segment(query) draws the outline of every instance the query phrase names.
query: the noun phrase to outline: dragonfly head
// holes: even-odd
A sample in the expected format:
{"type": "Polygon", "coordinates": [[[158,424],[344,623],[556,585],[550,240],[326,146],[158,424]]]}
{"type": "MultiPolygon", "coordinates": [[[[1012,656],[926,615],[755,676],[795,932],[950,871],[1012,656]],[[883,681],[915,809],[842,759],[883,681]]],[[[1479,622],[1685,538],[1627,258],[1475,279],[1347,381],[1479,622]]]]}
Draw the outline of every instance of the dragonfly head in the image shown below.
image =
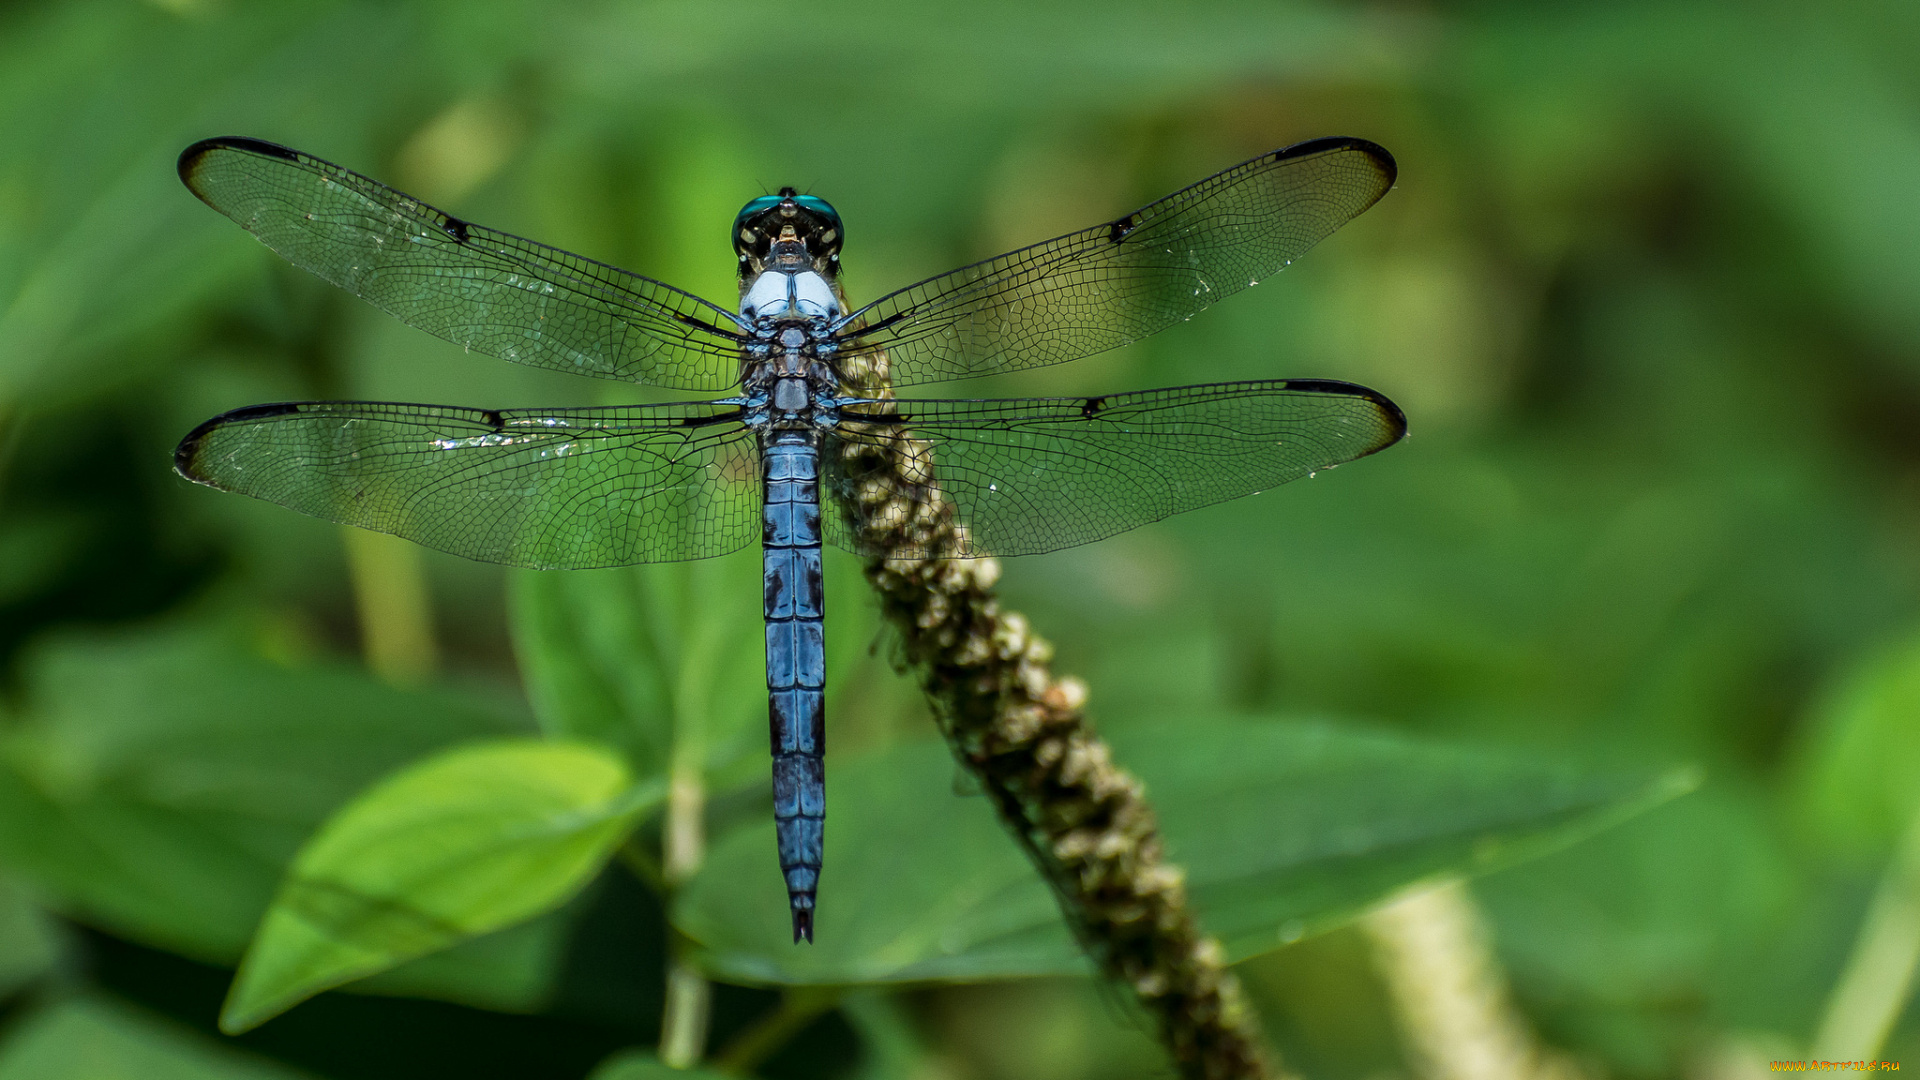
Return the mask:
{"type": "Polygon", "coordinates": [[[776,195],[755,198],[741,210],[734,225],[733,240],[743,281],[750,279],[769,269],[800,270],[809,268],[831,281],[836,278],[843,235],[842,221],[832,206],[821,198],[799,194],[789,186],[776,195]]]}

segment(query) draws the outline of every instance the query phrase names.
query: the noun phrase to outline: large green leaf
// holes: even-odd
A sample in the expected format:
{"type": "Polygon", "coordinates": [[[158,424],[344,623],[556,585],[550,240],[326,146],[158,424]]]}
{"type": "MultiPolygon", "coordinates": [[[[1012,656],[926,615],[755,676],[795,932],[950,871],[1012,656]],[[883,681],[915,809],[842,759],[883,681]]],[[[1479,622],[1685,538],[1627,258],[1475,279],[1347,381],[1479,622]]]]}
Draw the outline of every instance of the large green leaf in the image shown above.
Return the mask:
{"type": "Polygon", "coordinates": [[[571,903],[561,909],[399,964],[344,987],[347,991],[364,994],[437,999],[501,1012],[538,1013],[549,1006],[559,985],[579,906],[571,903]]]}
{"type": "MultiPolygon", "coordinates": [[[[1626,774],[1593,772],[1523,753],[1469,749],[1319,724],[1242,721],[1188,721],[1114,732],[1116,758],[1144,777],[1174,859],[1186,868],[1194,904],[1237,961],[1339,923],[1399,886],[1441,872],[1487,870],[1561,845],[1689,789],[1690,773],[1626,774]]],[[[742,829],[722,840],[675,910],[675,925],[699,943],[707,968],[723,978],[772,983],[843,983],[987,979],[1087,971],[1051,896],[982,799],[955,798],[953,762],[939,745],[914,745],[834,763],[830,769],[828,845],[815,946],[797,949],[790,941],[769,826],[742,829]]]]}
{"type": "Polygon", "coordinates": [[[1920,805],[1920,636],[1912,636],[1865,657],[1847,671],[1816,709],[1812,733],[1799,762],[1799,791],[1808,821],[1842,846],[1858,852],[1885,847],[1908,826],[1920,805]]]}
{"type": "MultiPolygon", "coordinates": [[[[486,703],[440,692],[396,690],[345,667],[281,665],[262,659],[244,633],[190,627],[130,636],[71,639],[35,652],[27,661],[27,713],[0,743],[0,860],[56,909],[129,938],[219,965],[237,962],[294,853],[326,815],[383,775],[449,744],[526,730],[526,725],[486,703]]],[[[493,1008],[536,1009],[552,983],[563,935],[558,924],[521,929],[397,971],[363,989],[446,998],[493,1008]]]]}
{"type": "Polygon", "coordinates": [[[238,275],[265,263],[264,254],[227,230],[176,181],[173,160],[186,143],[231,125],[280,127],[345,147],[371,115],[437,68],[435,50],[409,47],[402,23],[372,14],[328,16],[325,6],[281,5],[210,19],[179,19],[149,5],[99,8],[56,4],[37,19],[14,21],[0,46],[0,133],[11,150],[0,170],[8,208],[0,211],[0,339],[0,400],[14,407],[69,403],[164,364],[189,333],[180,324],[227,292],[238,275]],[[350,82],[355,92],[331,95],[324,108],[312,106],[301,83],[312,77],[350,82]]]}
{"type": "Polygon", "coordinates": [[[457,748],[407,769],[376,786],[335,815],[300,852],[240,967],[220,1021],[226,1031],[244,1031],[314,994],[557,908],[592,879],[641,814],[663,797],[663,784],[635,788],[621,758],[598,746],[517,740],[457,748]]]}
{"type": "Polygon", "coordinates": [[[26,984],[54,970],[60,959],[62,936],[50,917],[26,893],[17,882],[9,878],[0,878],[0,995],[10,995],[26,984]]]}
{"type": "MultiPolygon", "coordinates": [[[[1682,1021],[1663,1019],[1646,1001],[1708,1000],[1725,991],[1714,984],[1722,977],[1742,978],[1752,942],[1766,942],[1764,963],[1787,965],[1798,936],[1813,933],[1799,900],[1807,886],[1806,875],[1760,809],[1764,790],[1717,776],[1697,794],[1578,846],[1477,881],[1474,892],[1497,929],[1501,959],[1517,985],[1563,1009],[1570,1003],[1597,1020],[1596,1038],[1632,1054],[1631,1042],[1661,1048],[1682,1021]]],[[[1824,968],[1808,982],[1823,991],[1834,969],[1824,968]]],[[[1823,958],[1845,938],[1820,942],[1823,958]]]]}
{"type": "Polygon", "coordinates": [[[302,1073],[241,1053],[115,1003],[84,999],[62,1003],[36,1012],[11,1029],[0,1049],[0,1080],[298,1080],[302,1073]]]}
{"type": "Polygon", "coordinates": [[[564,573],[524,571],[513,575],[512,606],[515,645],[527,689],[543,728],[556,737],[593,740],[622,749],[642,777],[665,773],[676,739],[696,738],[711,769],[739,765],[765,743],[752,722],[765,713],[756,567],[744,554],[692,563],[564,573]]]}

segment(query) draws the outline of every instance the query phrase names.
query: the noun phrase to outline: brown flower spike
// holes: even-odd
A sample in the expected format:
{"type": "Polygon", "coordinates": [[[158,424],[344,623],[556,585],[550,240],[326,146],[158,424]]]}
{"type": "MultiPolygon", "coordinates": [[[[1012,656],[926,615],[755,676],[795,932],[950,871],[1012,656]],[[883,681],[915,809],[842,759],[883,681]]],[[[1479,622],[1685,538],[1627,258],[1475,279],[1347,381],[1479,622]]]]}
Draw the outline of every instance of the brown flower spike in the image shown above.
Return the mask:
{"type": "Polygon", "coordinates": [[[951,748],[993,802],[1001,818],[1055,889],[1069,923],[1108,976],[1128,986],[1152,1017],[1182,1076],[1194,1080],[1237,1080],[1270,1076],[1254,1016],[1243,1000],[1218,943],[1202,933],[1187,905],[1182,870],[1165,860],[1156,820],[1139,781],[1118,766],[1085,717],[1086,684],[1051,672],[1052,649],[1018,612],[1003,610],[993,590],[1000,568],[994,559],[952,557],[967,549],[948,502],[929,473],[930,448],[909,439],[849,440],[843,442],[843,475],[855,478],[845,500],[862,540],[879,554],[865,568],[888,619],[898,630],[951,748]]]}

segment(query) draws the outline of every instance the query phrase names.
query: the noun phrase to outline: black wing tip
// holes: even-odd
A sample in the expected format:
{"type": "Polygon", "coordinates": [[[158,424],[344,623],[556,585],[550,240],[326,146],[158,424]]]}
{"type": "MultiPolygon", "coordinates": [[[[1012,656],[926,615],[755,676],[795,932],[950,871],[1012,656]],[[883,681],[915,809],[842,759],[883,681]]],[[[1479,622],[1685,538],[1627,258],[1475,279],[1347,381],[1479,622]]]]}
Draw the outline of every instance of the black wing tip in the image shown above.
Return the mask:
{"type": "Polygon", "coordinates": [[[1374,453],[1398,442],[1407,435],[1408,425],[1404,411],[1393,401],[1385,395],[1368,387],[1338,380],[1318,379],[1292,379],[1285,382],[1284,387],[1289,392],[1321,393],[1364,398],[1379,409],[1386,422],[1392,437],[1367,452],[1374,453]]]}
{"type": "Polygon", "coordinates": [[[1272,157],[1276,162],[1323,153],[1345,150],[1358,151],[1373,159],[1385,176],[1387,189],[1397,181],[1397,161],[1387,149],[1380,145],[1364,138],[1343,136],[1332,136],[1312,139],[1290,145],[1273,152],[1272,157]]]}
{"type": "Polygon", "coordinates": [[[195,464],[201,445],[209,434],[218,429],[233,423],[267,419],[299,412],[302,406],[297,403],[274,403],[242,407],[222,414],[200,424],[185,436],[175,449],[173,463],[176,473],[185,479],[200,484],[211,484],[209,478],[199,472],[195,464]]]}
{"type": "Polygon", "coordinates": [[[181,179],[189,188],[193,188],[193,178],[203,158],[212,151],[222,149],[233,149],[265,156],[297,161],[300,153],[290,148],[273,142],[245,136],[219,136],[200,140],[185,148],[178,159],[177,170],[181,179]]]}
{"type": "Polygon", "coordinates": [[[793,940],[796,945],[803,940],[809,944],[813,943],[813,897],[809,895],[794,895],[790,897],[793,932],[793,940]]]}

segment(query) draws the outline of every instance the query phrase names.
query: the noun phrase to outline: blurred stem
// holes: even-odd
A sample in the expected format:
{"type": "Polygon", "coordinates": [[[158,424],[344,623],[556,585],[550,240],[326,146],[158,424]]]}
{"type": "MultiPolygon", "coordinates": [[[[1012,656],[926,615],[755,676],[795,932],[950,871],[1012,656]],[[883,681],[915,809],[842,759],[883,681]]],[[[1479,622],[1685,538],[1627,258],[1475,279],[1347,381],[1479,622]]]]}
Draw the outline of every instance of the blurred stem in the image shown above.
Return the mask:
{"type": "Polygon", "coordinates": [[[1451,879],[1415,888],[1369,913],[1360,923],[1373,946],[1376,963],[1389,992],[1417,1074],[1431,1080],[1533,1080],[1580,1075],[1570,1061],[1542,1049],[1511,1002],[1485,923],[1463,880],[1451,879]]]}
{"type": "Polygon", "coordinates": [[[670,965],[667,975],[667,990],[659,1055],[662,1062],[671,1068],[688,1069],[698,1065],[704,1052],[710,1016],[711,985],[692,967],[677,959],[670,965]]]}
{"type": "Polygon", "coordinates": [[[677,751],[670,771],[662,875],[669,888],[678,889],[698,871],[704,857],[704,832],[703,827],[704,785],[698,760],[683,761],[677,751]]]}
{"type": "Polygon", "coordinates": [[[840,1001],[840,991],[833,988],[796,987],[786,991],[777,1007],[735,1039],[711,1062],[714,1070],[728,1075],[747,1076],[760,1064],[816,1019],[833,1008],[840,1001]]]}
{"type": "MultiPolygon", "coordinates": [[[[665,900],[670,909],[673,894],[698,870],[704,854],[703,816],[704,794],[699,757],[691,755],[677,733],[670,778],[664,839],[663,877],[668,889],[665,900]]],[[[672,956],[668,968],[659,1057],[670,1067],[684,1069],[698,1064],[704,1054],[710,1018],[711,986],[686,957],[686,944],[670,931],[672,956]]]]}
{"type": "MultiPolygon", "coordinates": [[[[674,691],[674,732],[669,771],[669,787],[661,869],[669,909],[674,894],[697,873],[704,859],[704,769],[706,757],[705,732],[715,669],[725,630],[720,618],[701,604],[683,604],[689,621],[674,691]]],[[[704,1055],[710,1020],[711,986],[689,961],[687,943],[670,932],[672,956],[669,966],[659,1054],[665,1065],[683,1069],[697,1065],[704,1055]]],[[[701,563],[667,570],[685,575],[681,597],[694,596],[694,577],[708,569],[701,563]]]]}
{"type": "Polygon", "coordinates": [[[366,662],[377,677],[391,684],[405,686],[419,685],[431,679],[439,661],[433,633],[431,599],[418,547],[394,536],[343,525],[342,530],[359,619],[366,662]]]}
{"type": "Polygon", "coordinates": [[[1877,1057],[1912,992],[1916,965],[1920,963],[1920,812],[1916,812],[1890,859],[1864,919],[1852,953],[1834,989],[1814,1043],[1815,1055],[1830,1060],[1858,1060],[1877,1057]]]}

